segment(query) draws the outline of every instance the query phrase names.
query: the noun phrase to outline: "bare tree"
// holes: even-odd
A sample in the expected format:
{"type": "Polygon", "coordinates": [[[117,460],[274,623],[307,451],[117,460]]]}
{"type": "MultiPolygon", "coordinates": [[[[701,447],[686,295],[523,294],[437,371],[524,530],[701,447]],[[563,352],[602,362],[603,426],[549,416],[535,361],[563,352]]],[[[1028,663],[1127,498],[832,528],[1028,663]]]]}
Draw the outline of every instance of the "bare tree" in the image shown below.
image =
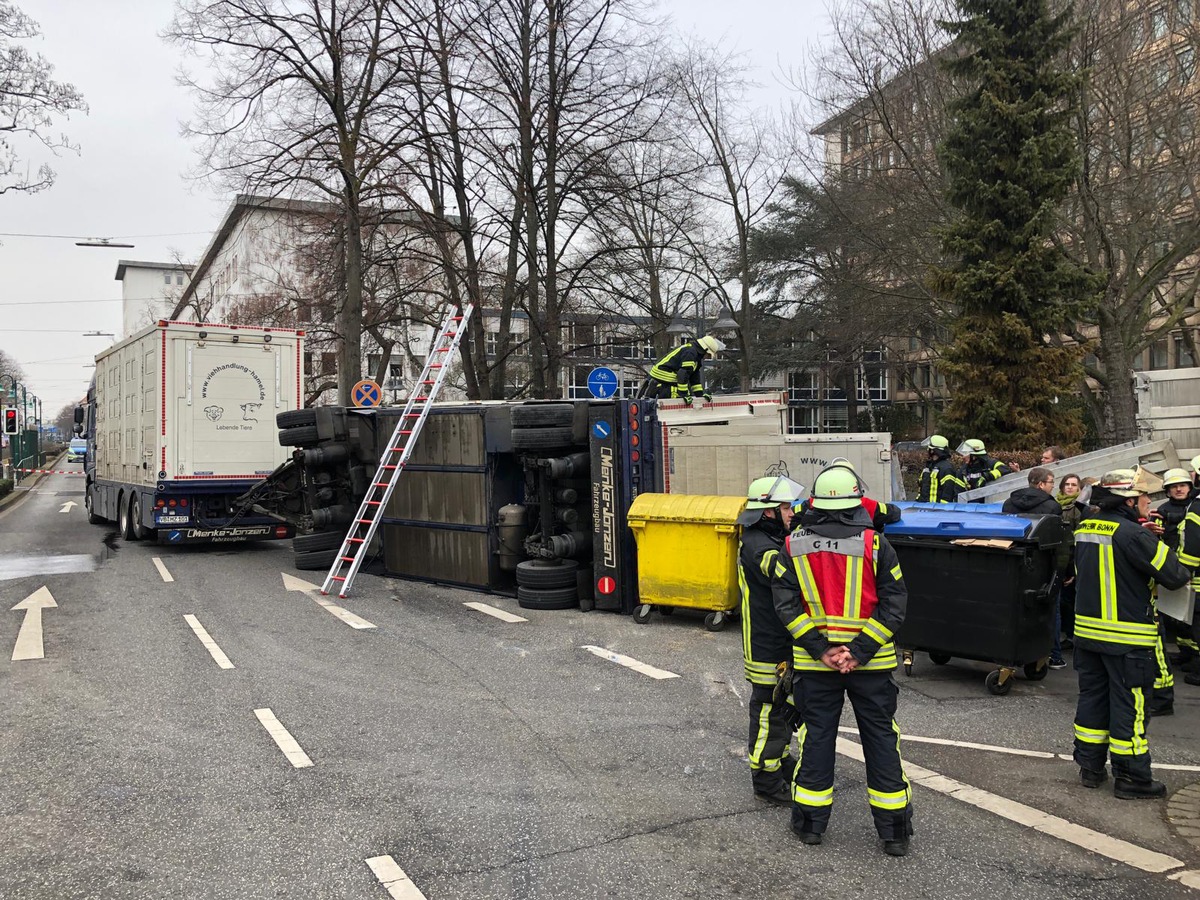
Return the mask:
{"type": "Polygon", "coordinates": [[[39,164],[36,173],[30,173],[22,158],[39,147],[54,154],[61,150],[77,152],[79,148],[62,135],[54,136],[49,133],[58,117],[68,117],[72,112],[88,110],[83,97],[73,85],[53,80],[54,66],[40,54],[34,54],[20,43],[40,36],[39,25],[8,0],[0,0],[0,194],[11,191],[32,193],[51,187],[55,174],[46,162],[39,164]]]}
{"type": "MultiPolygon", "coordinates": [[[[1105,441],[1123,442],[1137,437],[1133,383],[1134,361],[1148,347],[1174,333],[1194,312],[1200,278],[1195,259],[1200,251],[1200,141],[1195,133],[1199,101],[1197,54],[1200,31],[1193,17],[1175,12],[1172,31],[1164,37],[1147,30],[1142,8],[1091,1],[1079,8],[1081,24],[1076,40],[1075,63],[1086,72],[1074,127],[1085,158],[1075,194],[1063,222],[1063,242],[1069,253],[1104,278],[1101,301],[1074,327],[1072,338],[1097,350],[1083,390],[1105,441]]],[[[1180,335],[1193,360],[1197,359],[1194,330],[1185,327],[1180,335]]],[[[1167,8],[1159,10],[1166,25],[1167,8]]]]}
{"type": "Polygon", "coordinates": [[[25,374],[23,369],[14,357],[0,348],[0,377],[10,378],[16,381],[23,381],[25,374]]]}
{"type": "Polygon", "coordinates": [[[391,14],[399,0],[182,0],[166,36],[173,42],[205,57],[211,66],[206,77],[180,76],[196,95],[197,116],[186,132],[201,142],[201,170],[244,192],[331,200],[340,209],[343,221],[340,265],[344,272],[344,291],[337,306],[338,402],[349,405],[351,388],[361,375],[365,211],[375,202],[381,179],[400,142],[412,132],[412,106],[407,77],[395,48],[402,42],[395,32],[406,21],[391,14]]]}

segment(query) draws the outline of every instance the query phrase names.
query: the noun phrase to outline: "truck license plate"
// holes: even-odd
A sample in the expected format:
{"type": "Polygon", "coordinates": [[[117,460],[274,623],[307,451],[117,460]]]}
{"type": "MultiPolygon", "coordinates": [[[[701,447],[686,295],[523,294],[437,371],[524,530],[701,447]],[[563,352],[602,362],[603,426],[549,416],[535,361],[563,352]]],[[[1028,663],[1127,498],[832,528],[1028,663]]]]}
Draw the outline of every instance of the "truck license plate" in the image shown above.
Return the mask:
{"type": "Polygon", "coordinates": [[[155,518],[156,524],[165,525],[187,524],[190,519],[186,516],[159,516],[155,518]]]}

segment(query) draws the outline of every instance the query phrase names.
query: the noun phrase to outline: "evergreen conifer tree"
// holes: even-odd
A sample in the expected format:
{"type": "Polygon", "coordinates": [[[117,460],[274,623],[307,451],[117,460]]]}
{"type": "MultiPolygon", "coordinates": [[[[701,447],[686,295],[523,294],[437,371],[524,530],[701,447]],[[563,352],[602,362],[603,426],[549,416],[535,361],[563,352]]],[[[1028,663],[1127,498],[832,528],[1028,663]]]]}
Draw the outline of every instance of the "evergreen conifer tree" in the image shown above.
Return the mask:
{"type": "Polygon", "coordinates": [[[942,24],[954,38],[953,54],[944,64],[963,86],[963,94],[951,107],[952,124],[940,152],[947,179],[947,199],[961,213],[942,239],[949,263],[936,280],[957,311],[951,344],[943,351],[942,368],[948,378],[952,397],[946,416],[954,431],[1005,447],[1075,443],[1085,431],[1075,405],[1057,403],[1078,388],[1081,349],[1054,342],[1066,320],[1096,295],[1097,281],[1065,256],[1055,239],[1060,206],[1070,190],[1079,160],[1069,118],[1079,76],[1061,67],[1070,38],[1070,8],[1052,15],[1045,0],[956,0],[960,19],[942,24]]]}

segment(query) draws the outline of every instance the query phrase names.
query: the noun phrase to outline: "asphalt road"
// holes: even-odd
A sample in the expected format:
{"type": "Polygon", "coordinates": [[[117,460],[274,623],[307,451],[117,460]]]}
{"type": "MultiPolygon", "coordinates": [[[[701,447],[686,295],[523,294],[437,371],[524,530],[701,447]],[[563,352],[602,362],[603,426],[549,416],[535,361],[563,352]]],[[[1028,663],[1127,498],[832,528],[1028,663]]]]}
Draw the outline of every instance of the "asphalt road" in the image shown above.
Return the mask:
{"type": "MultiPolygon", "coordinates": [[[[1075,679],[1069,668],[996,699],[983,690],[983,666],[934,666],[922,655],[911,678],[898,674],[905,758],[915,779],[916,835],[908,858],[886,858],[874,841],[853,731],[845,731],[831,831],[821,847],[804,847],[790,835],[788,811],[754,800],[744,758],[746,696],[737,632],[710,633],[684,613],[639,627],[630,618],[601,613],[523,611],[512,600],[363,575],[344,607],[376,627],[354,628],[283,576],[319,582],[319,574],[293,572],[287,544],[194,548],[120,543],[109,527],[87,525],[81,504],[79,477],[50,476],[0,520],[0,898],[387,898],[390,893],[367,859],[391,882],[391,896],[410,898],[776,898],[814,893],[943,898],[1200,898],[1169,874],[1200,869],[1200,853],[1166,821],[1166,802],[1126,802],[1080,787],[1069,755],[1075,679]],[[45,586],[58,606],[43,610],[45,659],[9,660],[26,612],[10,609],[45,586]],[[584,648],[616,652],[679,677],[654,679],[584,648]],[[524,616],[527,622],[507,623],[464,606],[475,600],[524,616]],[[968,747],[967,742],[1034,752],[1024,756],[968,747]],[[282,749],[263,722],[286,730],[282,749]]],[[[1153,721],[1149,735],[1156,762],[1196,768],[1158,771],[1173,792],[1200,779],[1200,690],[1179,682],[1175,717],[1153,721]]]]}

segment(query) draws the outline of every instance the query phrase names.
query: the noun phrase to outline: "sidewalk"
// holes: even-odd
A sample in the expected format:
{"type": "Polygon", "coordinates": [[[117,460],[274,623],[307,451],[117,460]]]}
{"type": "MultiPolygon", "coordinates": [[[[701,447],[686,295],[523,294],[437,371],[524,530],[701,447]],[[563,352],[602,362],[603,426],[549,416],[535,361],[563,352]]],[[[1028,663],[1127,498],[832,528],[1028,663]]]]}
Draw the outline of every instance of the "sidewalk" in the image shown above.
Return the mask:
{"type": "MultiPolygon", "coordinates": [[[[31,489],[39,485],[46,476],[45,474],[37,474],[30,478],[26,478],[9,493],[0,499],[0,513],[18,503],[28,494],[31,489]]],[[[47,465],[52,469],[57,467],[65,457],[65,451],[47,465]]]]}

